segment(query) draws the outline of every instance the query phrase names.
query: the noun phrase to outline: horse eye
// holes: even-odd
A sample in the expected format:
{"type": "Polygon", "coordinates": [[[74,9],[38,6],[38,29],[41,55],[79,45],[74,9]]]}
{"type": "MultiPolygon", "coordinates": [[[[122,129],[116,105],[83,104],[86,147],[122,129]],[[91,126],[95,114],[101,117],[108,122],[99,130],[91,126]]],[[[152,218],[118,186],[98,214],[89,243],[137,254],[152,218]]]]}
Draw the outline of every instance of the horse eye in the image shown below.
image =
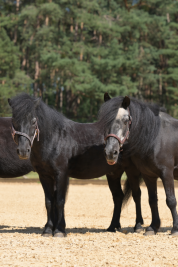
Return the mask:
{"type": "Polygon", "coordinates": [[[32,120],[32,124],[35,124],[36,122],[36,118],[33,118],[32,120]]]}

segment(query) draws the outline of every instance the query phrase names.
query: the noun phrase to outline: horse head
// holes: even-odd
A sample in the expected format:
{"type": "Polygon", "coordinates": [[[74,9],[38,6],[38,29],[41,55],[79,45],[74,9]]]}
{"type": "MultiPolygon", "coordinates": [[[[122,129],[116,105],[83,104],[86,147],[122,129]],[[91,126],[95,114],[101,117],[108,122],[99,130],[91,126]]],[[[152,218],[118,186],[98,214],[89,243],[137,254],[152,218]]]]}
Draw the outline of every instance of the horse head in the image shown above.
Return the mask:
{"type": "MultiPolygon", "coordinates": [[[[108,164],[112,165],[116,164],[121,150],[123,145],[129,137],[129,134],[130,126],[132,118],[131,118],[129,109],[130,101],[129,97],[125,96],[119,108],[115,118],[111,124],[109,130],[108,134],[105,138],[106,145],[105,148],[105,153],[106,159],[108,164]]],[[[105,97],[106,101],[110,101],[108,97],[105,97]]]]}
{"type": "Polygon", "coordinates": [[[8,102],[12,109],[12,123],[11,130],[12,136],[14,140],[17,145],[17,153],[20,159],[27,159],[30,157],[31,149],[35,138],[36,136],[39,141],[39,132],[37,120],[36,116],[35,111],[36,108],[39,103],[39,99],[37,99],[33,98],[26,94],[22,94],[20,97],[16,97],[12,99],[8,99],[8,102]]]}

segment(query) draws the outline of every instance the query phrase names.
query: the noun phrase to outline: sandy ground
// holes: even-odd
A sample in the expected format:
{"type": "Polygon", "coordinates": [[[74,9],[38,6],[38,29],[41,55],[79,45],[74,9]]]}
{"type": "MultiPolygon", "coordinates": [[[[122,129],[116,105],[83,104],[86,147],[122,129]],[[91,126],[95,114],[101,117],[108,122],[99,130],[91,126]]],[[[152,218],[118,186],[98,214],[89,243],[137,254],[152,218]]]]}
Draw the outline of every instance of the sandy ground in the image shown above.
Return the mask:
{"type": "MultiPolygon", "coordinates": [[[[104,232],[109,225],[112,214],[113,206],[111,194],[107,186],[91,185],[70,185],[66,207],[67,237],[62,239],[58,238],[47,238],[41,237],[42,229],[46,221],[46,214],[44,206],[44,196],[41,185],[36,183],[30,184],[0,183],[0,266],[11,266],[15,267],[24,266],[44,266],[42,267],[59,266],[89,266],[93,267],[98,266],[167,266],[178,266],[178,238],[170,236],[170,231],[172,223],[171,214],[165,203],[165,196],[163,188],[159,187],[158,192],[160,216],[162,220],[162,225],[161,230],[156,236],[146,237],[143,233],[137,234],[133,233],[133,228],[135,221],[135,208],[132,200],[122,213],[121,222],[123,232],[111,233],[104,232]]],[[[146,226],[150,223],[151,217],[146,188],[142,186],[142,208],[144,221],[146,226]]],[[[178,188],[176,188],[176,194],[178,198],[178,188]]]]}

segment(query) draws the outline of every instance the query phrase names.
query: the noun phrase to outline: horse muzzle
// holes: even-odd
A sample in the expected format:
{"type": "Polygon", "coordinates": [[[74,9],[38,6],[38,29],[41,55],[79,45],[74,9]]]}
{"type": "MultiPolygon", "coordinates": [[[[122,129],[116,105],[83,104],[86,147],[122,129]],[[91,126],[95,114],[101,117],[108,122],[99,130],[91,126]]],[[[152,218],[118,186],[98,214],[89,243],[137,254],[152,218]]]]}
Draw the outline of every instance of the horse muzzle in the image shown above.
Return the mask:
{"type": "Polygon", "coordinates": [[[107,160],[107,163],[110,165],[115,165],[117,161],[109,160],[107,160]]]}
{"type": "Polygon", "coordinates": [[[30,155],[31,149],[29,146],[29,148],[22,150],[24,149],[21,149],[17,148],[17,153],[19,157],[20,160],[26,160],[30,158],[30,155]]]}
{"type": "Polygon", "coordinates": [[[25,160],[29,159],[29,156],[20,156],[19,154],[19,159],[21,160],[25,160]]]}

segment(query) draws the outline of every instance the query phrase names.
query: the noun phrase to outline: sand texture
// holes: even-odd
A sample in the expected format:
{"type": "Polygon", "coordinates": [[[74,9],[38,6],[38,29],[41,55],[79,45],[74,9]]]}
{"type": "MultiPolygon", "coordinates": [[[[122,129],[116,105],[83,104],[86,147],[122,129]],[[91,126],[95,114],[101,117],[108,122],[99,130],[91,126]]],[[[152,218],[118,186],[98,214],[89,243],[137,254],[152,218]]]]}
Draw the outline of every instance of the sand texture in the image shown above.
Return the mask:
{"type": "MultiPolygon", "coordinates": [[[[170,236],[170,232],[172,224],[172,219],[171,214],[166,205],[164,189],[161,187],[158,188],[159,209],[162,223],[160,231],[156,236],[145,237],[143,233],[137,234],[133,233],[133,227],[135,223],[135,207],[132,199],[128,206],[123,210],[121,218],[122,232],[112,233],[108,233],[104,230],[109,226],[112,215],[113,207],[112,198],[108,186],[100,185],[70,185],[68,196],[65,208],[67,229],[67,237],[62,239],[60,238],[45,238],[41,236],[43,227],[46,222],[46,213],[44,205],[44,194],[41,185],[37,183],[30,184],[16,183],[0,183],[0,266],[10,266],[14,267],[27,266],[43,267],[58,266],[68,266],[72,267],[85,266],[89,266],[93,267],[98,266],[151,266],[178,266],[178,238],[170,236]]],[[[145,227],[151,223],[151,215],[148,200],[147,189],[143,185],[142,189],[142,209],[145,227]]],[[[178,188],[176,188],[176,194],[178,198],[178,188]]]]}

